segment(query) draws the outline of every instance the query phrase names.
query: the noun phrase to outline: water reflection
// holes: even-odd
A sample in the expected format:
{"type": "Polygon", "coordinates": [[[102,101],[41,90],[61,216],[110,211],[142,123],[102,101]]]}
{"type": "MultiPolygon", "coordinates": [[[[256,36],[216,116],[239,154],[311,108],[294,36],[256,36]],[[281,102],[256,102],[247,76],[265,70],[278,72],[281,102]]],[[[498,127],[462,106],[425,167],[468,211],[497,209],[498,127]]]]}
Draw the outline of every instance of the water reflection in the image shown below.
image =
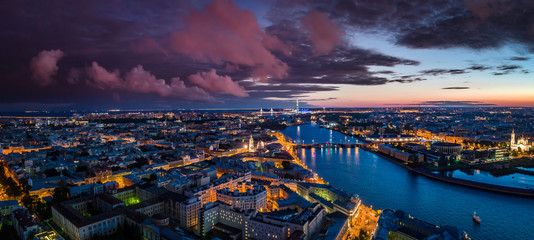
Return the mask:
{"type": "MultiPolygon", "coordinates": [[[[380,209],[388,208],[405,210],[414,216],[433,223],[454,225],[467,231],[472,238],[488,240],[507,239],[511,236],[515,239],[534,239],[534,222],[530,213],[534,213],[534,205],[532,199],[523,198],[487,192],[449,184],[429,179],[409,172],[405,169],[391,162],[361,148],[344,149],[335,154],[331,154],[327,148],[319,149],[301,149],[307,152],[302,154],[302,160],[315,172],[332,184],[360,196],[364,204],[373,206],[380,209]],[[472,217],[473,211],[477,211],[484,221],[482,225],[473,225],[472,217]]],[[[301,142],[310,144],[314,138],[316,143],[326,143],[331,137],[331,132],[323,128],[313,127],[309,125],[301,125],[301,142]]],[[[479,176],[484,177],[493,177],[481,171],[473,171],[473,176],[459,171],[452,174],[456,177],[461,174],[467,177],[479,176]]],[[[297,127],[290,127],[282,132],[291,138],[297,138],[297,127]]],[[[534,184],[525,177],[514,177],[515,184],[534,184]]],[[[335,140],[345,140],[345,136],[335,131],[332,137],[335,140]]],[[[355,138],[347,137],[348,142],[351,138],[354,143],[355,138]]]]}

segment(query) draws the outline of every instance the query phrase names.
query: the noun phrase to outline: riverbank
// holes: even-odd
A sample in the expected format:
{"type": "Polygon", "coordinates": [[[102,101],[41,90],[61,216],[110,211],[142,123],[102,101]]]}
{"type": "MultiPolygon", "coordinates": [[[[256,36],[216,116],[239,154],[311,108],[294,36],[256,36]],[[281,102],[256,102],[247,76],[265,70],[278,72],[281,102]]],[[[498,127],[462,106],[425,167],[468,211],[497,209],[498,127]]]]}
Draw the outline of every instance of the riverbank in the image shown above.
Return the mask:
{"type": "Polygon", "coordinates": [[[296,163],[301,166],[315,175],[315,180],[316,178],[317,183],[326,184],[327,182],[317,174],[310,169],[308,167],[303,161],[302,162],[298,156],[297,156],[294,144],[291,139],[282,133],[278,131],[273,133],[272,133],[276,138],[277,136],[278,141],[289,153],[292,157],[295,163],[296,163]]]}
{"type": "MultiPolygon", "coordinates": [[[[472,239],[496,240],[513,238],[518,239],[534,239],[534,234],[532,230],[534,226],[527,212],[534,212],[533,199],[509,194],[501,194],[478,190],[429,178],[400,167],[395,163],[370,151],[365,151],[361,148],[313,149],[301,148],[299,159],[331,184],[350,192],[357,193],[366,206],[373,206],[373,209],[401,209],[422,220],[433,223],[456,226],[467,232],[472,239]],[[483,224],[475,224],[472,219],[472,215],[475,210],[482,219],[483,224]],[[509,226],[510,222],[519,222],[525,224],[515,224],[513,228],[502,227],[509,226]]],[[[319,128],[316,123],[288,128],[281,133],[302,144],[331,142],[338,143],[354,143],[356,139],[324,128],[319,128]]]]}
{"type": "MultiPolygon", "coordinates": [[[[362,147],[362,149],[369,151],[382,157],[410,171],[435,180],[466,187],[492,192],[503,194],[507,194],[530,198],[534,198],[534,189],[527,189],[504,186],[456,178],[436,174],[426,169],[418,168],[412,168],[405,163],[388,155],[383,154],[368,147],[362,147]]],[[[450,170],[469,169],[479,169],[490,173],[494,176],[502,176],[515,173],[519,173],[533,176],[534,172],[532,171],[516,168],[517,166],[526,167],[534,166],[534,163],[525,164],[524,159],[514,159],[509,162],[511,163],[511,168],[505,169],[495,169],[494,164],[503,164],[505,162],[489,163],[474,165],[466,165],[465,168],[455,168],[450,170]]],[[[361,138],[353,136],[341,131],[327,128],[327,129],[338,132],[346,136],[355,137],[360,141],[365,142],[365,140],[361,138]]]]}
{"type": "Polygon", "coordinates": [[[407,165],[401,161],[379,152],[373,152],[376,154],[394,163],[407,169],[407,170],[437,181],[440,181],[465,187],[503,194],[506,194],[530,198],[534,198],[534,189],[527,189],[517,188],[485,183],[467,180],[450,177],[445,176],[433,173],[429,171],[419,168],[413,168],[407,165]]]}

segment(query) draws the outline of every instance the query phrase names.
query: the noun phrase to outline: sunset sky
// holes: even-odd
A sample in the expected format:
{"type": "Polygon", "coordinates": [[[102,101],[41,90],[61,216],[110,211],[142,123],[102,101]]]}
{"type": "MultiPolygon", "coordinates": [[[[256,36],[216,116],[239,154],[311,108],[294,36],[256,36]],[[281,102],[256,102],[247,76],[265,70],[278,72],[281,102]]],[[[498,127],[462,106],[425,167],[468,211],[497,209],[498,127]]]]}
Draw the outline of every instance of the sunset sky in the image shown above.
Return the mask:
{"type": "Polygon", "coordinates": [[[225,0],[203,1],[53,1],[4,1],[0,6],[0,71],[1,75],[0,111],[30,110],[173,109],[242,108],[267,108],[292,107],[297,98],[307,107],[460,106],[534,106],[534,0],[402,0],[316,1],[295,0],[237,1],[225,0]]]}

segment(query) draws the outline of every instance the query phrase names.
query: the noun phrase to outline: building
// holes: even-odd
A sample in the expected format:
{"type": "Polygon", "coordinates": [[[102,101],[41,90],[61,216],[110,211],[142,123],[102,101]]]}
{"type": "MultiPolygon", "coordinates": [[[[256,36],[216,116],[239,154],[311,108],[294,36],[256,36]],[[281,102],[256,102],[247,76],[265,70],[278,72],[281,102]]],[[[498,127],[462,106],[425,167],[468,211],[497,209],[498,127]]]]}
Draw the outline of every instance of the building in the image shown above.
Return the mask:
{"type": "Polygon", "coordinates": [[[529,151],[532,147],[533,146],[529,145],[528,140],[523,137],[519,138],[516,142],[515,132],[513,129],[511,135],[510,146],[511,150],[515,150],[523,152],[525,151],[529,151]]]}
{"type": "Polygon", "coordinates": [[[320,204],[316,203],[298,212],[292,211],[287,211],[262,213],[252,210],[242,210],[236,209],[229,205],[219,201],[207,204],[203,207],[199,214],[199,235],[203,237],[210,235],[210,231],[225,226],[240,230],[244,239],[267,239],[274,240],[303,239],[307,240],[311,238],[313,234],[318,232],[322,225],[327,214],[325,210],[320,204]]]}
{"type": "Polygon", "coordinates": [[[221,190],[217,190],[217,200],[224,202],[236,208],[245,210],[252,209],[262,212],[267,209],[267,191],[265,187],[261,185],[257,184],[249,183],[241,183],[239,187],[233,191],[227,188],[221,190]]]}
{"type": "Polygon", "coordinates": [[[254,152],[256,151],[256,147],[254,145],[254,141],[252,135],[251,135],[249,139],[248,148],[249,152],[254,152]]]}
{"type": "Polygon", "coordinates": [[[0,216],[7,216],[11,214],[14,209],[19,208],[21,207],[18,202],[17,200],[8,200],[4,201],[0,201],[0,216]]]}
{"type": "Polygon", "coordinates": [[[325,209],[329,213],[333,212],[338,211],[348,216],[352,216],[358,212],[361,201],[357,195],[352,195],[331,185],[323,184],[313,183],[297,182],[297,193],[304,198],[309,201],[313,203],[320,203],[325,209]]]}
{"type": "Polygon", "coordinates": [[[413,154],[402,151],[393,147],[392,145],[388,144],[380,144],[378,147],[379,152],[380,152],[387,155],[404,162],[408,162],[412,161],[417,162],[423,162],[424,160],[424,155],[419,153],[417,154],[413,154]]]}
{"type": "Polygon", "coordinates": [[[373,143],[400,143],[415,142],[419,142],[420,138],[416,136],[410,135],[390,134],[378,134],[376,135],[370,135],[365,138],[365,140],[370,142],[373,143]]]}
{"type": "Polygon", "coordinates": [[[91,183],[93,184],[88,184],[77,186],[71,187],[69,190],[69,197],[87,196],[99,194],[104,192],[104,185],[97,183],[91,183]]]}
{"type": "Polygon", "coordinates": [[[452,155],[456,156],[460,155],[460,154],[462,150],[462,144],[443,142],[436,142],[431,144],[431,150],[432,150],[445,155],[452,155]]]}
{"type": "Polygon", "coordinates": [[[455,227],[446,225],[444,226],[440,226],[417,219],[400,210],[394,211],[390,209],[384,209],[381,214],[378,221],[378,225],[372,240],[420,240],[424,239],[441,240],[468,240],[467,233],[460,231],[455,227]]]}
{"type": "Polygon", "coordinates": [[[184,194],[189,197],[193,197],[197,196],[202,198],[202,205],[207,204],[205,203],[213,202],[217,200],[217,193],[216,195],[217,190],[221,190],[227,188],[232,190],[237,188],[237,184],[241,182],[247,181],[251,176],[249,171],[248,174],[241,176],[230,174],[220,178],[206,185],[190,189],[185,191],[184,194]]]}
{"type": "Polygon", "coordinates": [[[32,233],[38,233],[42,230],[34,217],[32,217],[28,210],[24,208],[19,208],[12,211],[11,220],[19,238],[24,240],[28,238],[32,233]]]}
{"type": "MultiPolygon", "coordinates": [[[[78,240],[83,239],[89,239],[95,236],[105,236],[113,234],[117,232],[120,226],[126,225],[135,227],[144,233],[149,232],[150,239],[161,239],[163,232],[161,226],[154,225],[152,221],[144,222],[147,219],[155,216],[168,216],[180,225],[180,227],[195,230],[198,219],[198,211],[201,206],[201,199],[198,197],[187,197],[181,194],[170,192],[163,188],[157,187],[153,185],[131,186],[110,194],[106,193],[66,201],[52,206],[53,221],[64,230],[67,235],[72,239],[78,240]]],[[[160,218],[155,217],[156,223],[165,220],[160,218]]]]}

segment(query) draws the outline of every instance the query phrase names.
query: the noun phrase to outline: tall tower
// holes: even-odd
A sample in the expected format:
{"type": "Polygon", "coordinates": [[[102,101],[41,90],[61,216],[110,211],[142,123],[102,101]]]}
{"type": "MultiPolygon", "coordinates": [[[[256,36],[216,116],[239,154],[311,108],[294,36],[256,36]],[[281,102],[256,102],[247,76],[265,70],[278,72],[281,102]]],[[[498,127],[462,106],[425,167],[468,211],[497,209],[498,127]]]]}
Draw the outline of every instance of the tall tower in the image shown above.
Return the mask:
{"type": "Polygon", "coordinates": [[[254,152],[255,150],[254,141],[252,135],[251,135],[249,139],[249,148],[248,146],[249,152],[254,152]]]}
{"type": "Polygon", "coordinates": [[[297,97],[296,102],[296,113],[300,112],[299,111],[299,100],[297,97]]]}
{"type": "Polygon", "coordinates": [[[510,144],[512,148],[513,148],[513,147],[515,144],[515,131],[513,128],[511,135],[511,140],[510,144]]]}

